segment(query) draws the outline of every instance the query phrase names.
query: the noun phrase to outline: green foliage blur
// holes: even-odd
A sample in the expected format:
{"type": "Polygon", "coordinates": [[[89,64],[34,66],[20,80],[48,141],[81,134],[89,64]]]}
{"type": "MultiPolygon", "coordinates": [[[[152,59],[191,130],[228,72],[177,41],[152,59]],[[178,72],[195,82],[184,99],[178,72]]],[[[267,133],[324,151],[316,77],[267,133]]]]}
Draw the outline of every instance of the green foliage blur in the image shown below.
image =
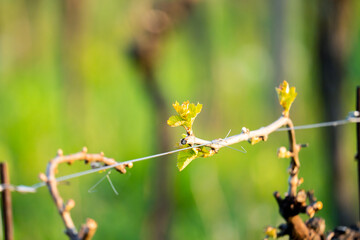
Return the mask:
{"type": "MultiPolygon", "coordinates": [[[[80,12],[75,13],[80,23],[73,26],[64,11],[63,1],[23,0],[0,0],[0,160],[9,163],[11,183],[29,185],[39,182],[38,174],[45,171],[48,162],[60,148],[67,154],[78,152],[86,145],[90,153],[104,152],[106,156],[122,161],[159,153],[156,149],[155,126],[163,125],[170,129],[174,150],[184,130],[167,127],[167,118],[158,121],[143,84],[142,74],[129,57],[128,50],[132,39],[138,34],[143,12],[151,7],[151,1],[121,1],[101,0],[78,1],[80,12]]],[[[162,39],[156,65],[156,78],[168,107],[168,117],[174,114],[172,104],[176,101],[200,102],[204,107],[192,127],[197,137],[207,139],[224,138],[231,128],[231,135],[240,133],[243,126],[252,130],[271,123],[279,117],[282,110],[278,103],[275,87],[285,79],[299,93],[289,112],[296,126],[337,119],[324,119],[321,114],[323,106],[318,85],[317,64],[315,59],[318,15],[317,1],[286,1],[283,7],[282,32],[277,36],[276,13],[271,1],[210,1],[198,2],[189,16],[176,24],[174,28],[162,39]],[[282,43],[284,67],[278,68],[274,47],[280,38],[282,43]]],[[[242,142],[247,154],[225,148],[213,157],[196,159],[184,171],[179,172],[176,166],[176,154],[172,155],[169,172],[174,180],[171,195],[173,209],[169,223],[169,239],[195,239],[199,240],[232,239],[262,239],[265,226],[283,223],[272,195],[275,190],[287,192],[288,161],[276,157],[277,148],[288,145],[286,132],[271,134],[267,142],[254,145],[242,142]]],[[[136,163],[124,176],[113,171],[110,177],[120,195],[115,194],[107,181],[102,182],[93,194],[87,191],[106,173],[98,173],[75,179],[58,186],[65,200],[72,198],[77,202],[71,214],[78,228],[89,216],[99,224],[94,239],[148,239],[150,215],[153,209],[154,173],[160,160],[154,159],[136,163]]],[[[66,239],[63,224],[45,186],[33,194],[12,193],[16,239],[66,239]]],[[[297,142],[310,144],[300,152],[301,169],[300,175],[305,181],[301,188],[315,190],[317,198],[324,202],[324,209],[318,214],[326,219],[328,229],[334,226],[333,202],[330,196],[328,153],[329,149],[322,141],[327,128],[297,131],[297,142]]],[[[352,22],[348,39],[347,73],[342,92],[342,116],[354,110],[356,84],[359,84],[360,42],[360,3],[355,1],[351,10],[352,22]]],[[[348,169],[346,186],[356,214],[357,211],[357,192],[354,156],[355,152],[355,125],[342,126],[343,163],[348,169]]],[[[79,163],[72,166],[61,166],[58,176],[90,168],[79,163]]]]}

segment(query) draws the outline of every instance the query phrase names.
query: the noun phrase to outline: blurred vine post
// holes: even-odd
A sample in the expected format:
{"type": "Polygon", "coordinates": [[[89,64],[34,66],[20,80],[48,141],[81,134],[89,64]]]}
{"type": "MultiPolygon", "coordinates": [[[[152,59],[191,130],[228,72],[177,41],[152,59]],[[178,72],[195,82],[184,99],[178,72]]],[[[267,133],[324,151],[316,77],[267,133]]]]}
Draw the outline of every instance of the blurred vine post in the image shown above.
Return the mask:
{"type": "MultiPolygon", "coordinates": [[[[156,72],[158,67],[157,64],[157,58],[161,58],[162,50],[162,46],[166,40],[166,36],[178,25],[182,23],[188,16],[198,0],[175,0],[167,2],[165,1],[156,3],[152,8],[145,10],[142,16],[140,35],[139,33],[130,45],[129,51],[131,59],[135,62],[139,71],[143,75],[142,80],[143,86],[151,105],[155,124],[153,129],[154,135],[154,151],[164,152],[171,148],[169,131],[164,124],[160,124],[167,118],[168,112],[167,103],[160,87],[156,72]]],[[[161,240],[169,239],[169,226],[173,211],[173,193],[172,191],[174,183],[169,157],[163,157],[153,168],[153,199],[149,200],[154,204],[152,212],[150,213],[145,227],[146,231],[150,232],[150,235],[146,234],[146,239],[161,240]]]]}

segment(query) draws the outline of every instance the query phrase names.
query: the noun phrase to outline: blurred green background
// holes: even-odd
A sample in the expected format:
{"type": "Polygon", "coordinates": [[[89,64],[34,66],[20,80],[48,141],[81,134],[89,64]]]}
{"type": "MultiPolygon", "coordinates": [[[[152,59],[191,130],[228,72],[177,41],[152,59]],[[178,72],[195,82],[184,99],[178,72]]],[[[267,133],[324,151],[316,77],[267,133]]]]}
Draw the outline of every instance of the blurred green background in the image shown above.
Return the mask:
{"type": "MultiPolygon", "coordinates": [[[[75,0],[54,1],[34,0],[0,0],[0,160],[9,163],[11,183],[29,185],[39,182],[37,177],[60,147],[65,154],[76,153],[86,145],[90,153],[104,152],[106,156],[123,161],[175,149],[184,129],[172,129],[166,125],[167,118],[175,112],[170,104],[187,100],[203,103],[203,110],[194,123],[195,135],[204,139],[224,138],[231,128],[231,135],[239,133],[244,126],[252,130],[269,124],[282,114],[274,88],[284,79],[297,88],[298,96],[291,110],[291,117],[296,125],[341,119],[354,110],[356,85],[359,85],[360,41],[360,1],[344,1],[338,6],[332,1],[287,1],[283,0],[263,1],[185,1],[173,0],[155,4],[151,1],[75,0]],[[331,46],[341,60],[333,66],[343,68],[336,85],[320,81],[326,61],[320,57],[325,41],[342,44],[331,46]],[[157,46],[145,64],[134,52],[133,46],[150,43],[157,46]],[[182,14],[166,14],[166,5],[184,1],[182,14]],[[325,87],[333,85],[335,104],[324,101],[325,87]],[[328,108],[339,110],[332,120],[326,113],[328,108]],[[153,14],[160,16],[155,25],[147,28],[153,14]],[[163,18],[169,22],[161,31],[163,18]],[[161,138],[167,133],[166,142],[161,138]],[[330,25],[323,24],[325,18],[330,25]]],[[[64,199],[74,198],[76,205],[71,214],[78,227],[89,217],[97,221],[99,227],[93,239],[263,239],[265,226],[283,223],[272,195],[275,190],[286,193],[289,161],[276,158],[277,147],[288,145],[286,132],[270,134],[268,141],[251,146],[247,143],[238,143],[247,150],[246,155],[224,147],[215,157],[194,160],[182,173],[176,169],[176,154],[164,159],[155,159],[139,162],[123,176],[114,171],[110,176],[119,194],[115,194],[108,183],[104,180],[92,194],[87,191],[106,173],[98,173],[75,179],[59,187],[64,199]]],[[[325,218],[328,230],[342,223],[337,213],[348,212],[346,223],[355,221],[358,217],[357,194],[355,124],[338,127],[337,137],[328,137],[329,128],[297,131],[297,142],[310,144],[299,153],[302,167],[299,175],[305,179],[302,189],[315,189],[316,197],[324,203],[324,209],[317,214],[325,218]],[[342,176],[335,178],[330,158],[335,155],[328,143],[329,138],[337,140],[340,151],[342,176]],[[349,209],[339,209],[334,197],[337,193],[349,209]],[[341,183],[342,195],[335,192],[334,183],[341,183]]],[[[46,188],[40,188],[36,194],[13,193],[15,239],[66,239],[63,224],[46,188]]],[[[61,166],[58,176],[87,169],[82,163],[71,166],[61,166]]]]}

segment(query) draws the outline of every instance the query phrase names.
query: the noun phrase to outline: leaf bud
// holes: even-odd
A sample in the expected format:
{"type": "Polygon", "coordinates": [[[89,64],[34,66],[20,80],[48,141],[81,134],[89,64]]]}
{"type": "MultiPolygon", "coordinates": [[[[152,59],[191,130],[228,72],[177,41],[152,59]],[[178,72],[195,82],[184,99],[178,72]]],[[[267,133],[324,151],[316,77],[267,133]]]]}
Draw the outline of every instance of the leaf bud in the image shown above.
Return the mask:
{"type": "Polygon", "coordinates": [[[302,178],[298,179],[298,186],[300,186],[304,181],[305,180],[301,177],[302,178]]]}
{"type": "Polygon", "coordinates": [[[63,150],[62,149],[58,149],[57,154],[57,156],[63,156],[63,150]]]}
{"type": "Polygon", "coordinates": [[[287,158],[291,157],[291,152],[287,151],[286,147],[283,147],[283,146],[279,148],[277,154],[278,158],[287,158]]]}
{"type": "Polygon", "coordinates": [[[65,207],[65,211],[70,211],[71,209],[75,207],[75,201],[73,199],[69,199],[66,203],[65,207]]]}
{"type": "Polygon", "coordinates": [[[244,127],[243,127],[241,131],[241,133],[248,134],[249,134],[250,130],[248,128],[244,127]]]}
{"type": "Polygon", "coordinates": [[[87,147],[84,146],[82,149],[83,154],[84,153],[87,153],[88,150],[87,147]]]}
{"type": "Polygon", "coordinates": [[[48,181],[46,180],[48,180],[46,175],[44,173],[40,173],[39,176],[38,176],[41,181],[46,182],[48,181]]]}
{"type": "Polygon", "coordinates": [[[276,239],[277,237],[277,229],[273,227],[269,226],[265,229],[265,232],[266,236],[276,239]]]}
{"type": "Polygon", "coordinates": [[[317,201],[314,205],[313,207],[314,207],[316,211],[321,210],[323,207],[323,203],[321,201],[317,201]]]}
{"type": "Polygon", "coordinates": [[[315,212],[314,208],[312,206],[308,206],[306,209],[306,214],[311,218],[314,216],[315,212]]]}

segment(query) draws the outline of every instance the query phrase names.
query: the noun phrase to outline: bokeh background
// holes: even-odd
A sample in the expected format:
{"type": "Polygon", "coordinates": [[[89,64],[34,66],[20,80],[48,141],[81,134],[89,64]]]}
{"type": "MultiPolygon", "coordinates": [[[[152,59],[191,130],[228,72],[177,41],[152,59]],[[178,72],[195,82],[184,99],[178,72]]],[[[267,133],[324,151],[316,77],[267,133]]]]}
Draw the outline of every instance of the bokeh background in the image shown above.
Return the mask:
{"type": "MultiPolygon", "coordinates": [[[[203,110],[195,122],[194,131],[197,136],[204,139],[224,138],[231,128],[231,135],[240,133],[242,127],[256,129],[277,119],[281,113],[274,88],[285,79],[297,89],[298,96],[291,110],[291,117],[296,125],[343,119],[355,106],[355,91],[360,76],[360,1],[351,0],[288,1],[284,0],[260,1],[173,0],[163,1],[66,0],[60,1],[28,0],[0,0],[0,160],[9,162],[11,183],[29,185],[39,182],[37,175],[45,170],[48,162],[61,147],[65,154],[76,153],[86,145],[91,153],[104,152],[106,156],[123,161],[175,149],[184,130],[166,126],[166,119],[175,112],[170,104],[187,100],[203,103],[203,110]]],[[[106,173],[98,173],[75,179],[59,187],[64,199],[73,198],[77,204],[71,214],[78,227],[89,217],[95,219],[99,226],[94,239],[207,239],[262,239],[265,226],[283,223],[272,195],[275,190],[287,192],[287,168],[290,161],[276,158],[277,148],[288,144],[285,131],[271,134],[267,142],[253,145],[242,143],[233,147],[244,146],[246,154],[225,148],[214,157],[194,160],[182,173],[176,169],[176,155],[137,163],[123,176],[114,171],[110,175],[119,195],[114,193],[107,181],[102,182],[93,194],[87,191],[106,173]]],[[[317,214],[325,218],[328,230],[339,224],[351,224],[358,220],[355,129],[353,124],[334,128],[313,129],[297,131],[297,142],[310,144],[299,153],[302,166],[300,174],[305,180],[302,188],[315,190],[316,195],[324,204],[324,209],[317,214]]],[[[15,239],[66,239],[63,224],[46,188],[41,188],[34,194],[13,193],[15,239]]],[[[82,163],[71,166],[61,166],[58,176],[88,169],[82,163]]]]}

